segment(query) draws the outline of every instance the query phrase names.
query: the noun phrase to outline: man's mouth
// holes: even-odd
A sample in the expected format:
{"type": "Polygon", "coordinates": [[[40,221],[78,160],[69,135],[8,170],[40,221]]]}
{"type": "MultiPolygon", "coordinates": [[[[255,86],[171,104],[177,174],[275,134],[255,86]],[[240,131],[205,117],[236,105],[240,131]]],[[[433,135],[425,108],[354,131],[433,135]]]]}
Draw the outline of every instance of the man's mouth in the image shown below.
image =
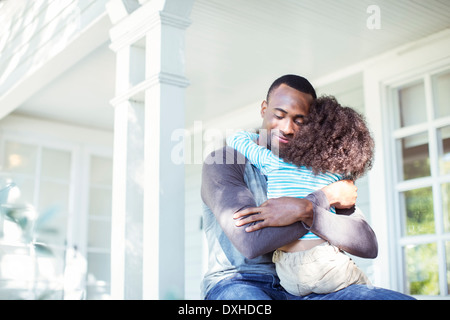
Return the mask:
{"type": "Polygon", "coordinates": [[[287,144],[290,140],[289,138],[285,137],[286,136],[275,135],[275,136],[279,141],[280,143],[287,144]]]}

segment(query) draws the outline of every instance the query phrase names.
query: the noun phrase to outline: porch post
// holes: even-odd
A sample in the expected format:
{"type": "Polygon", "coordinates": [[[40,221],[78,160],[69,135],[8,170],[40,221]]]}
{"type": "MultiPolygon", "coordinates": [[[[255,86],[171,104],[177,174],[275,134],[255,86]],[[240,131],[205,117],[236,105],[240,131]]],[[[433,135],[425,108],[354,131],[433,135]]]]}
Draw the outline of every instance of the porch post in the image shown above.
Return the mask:
{"type": "Polygon", "coordinates": [[[117,53],[116,96],[111,102],[115,109],[113,203],[111,277],[112,297],[116,299],[182,299],[184,295],[184,179],[184,166],[173,162],[170,154],[175,143],[170,140],[174,130],[184,128],[185,89],[189,83],[184,75],[184,46],[185,30],[190,24],[188,17],[194,0],[183,0],[131,1],[112,0],[108,3],[110,16],[115,26],[111,29],[111,49],[117,53]]]}
{"type": "MultiPolygon", "coordinates": [[[[112,213],[111,264],[111,294],[114,299],[140,299],[142,295],[142,231],[144,184],[143,179],[144,163],[144,104],[138,101],[125,99],[112,101],[115,112],[114,135],[113,182],[112,213]]],[[[135,71],[139,63],[138,59],[133,59],[141,49],[127,45],[116,52],[116,92],[125,92],[129,84],[137,80],[139,73],[135,71]]]]}
{"type": "MultiPolygon", "coordinates": [[[[184,297],[185,261],[184,257],[185,245],[185,211],[184,186],[185,182],[184,165],[176,164],[171,158],[171,153],[174,143],[171,139],[173,131],[185,128],[185,89],[189,84],[184,75],[184,49],[185,29],[191,24],[185,17],[177,16],[167,11],[159,11],[154,18],[155,25],[146,35],[146,79],[149,88],[145,91],[145,124],[146,128],[145,137],[145,181],[146,191],[144,201],[144,210],[143,295],[143,299],[167,299],[184,297]]],[[[178,0],[186,5],[190,1],[178,0]]]]}

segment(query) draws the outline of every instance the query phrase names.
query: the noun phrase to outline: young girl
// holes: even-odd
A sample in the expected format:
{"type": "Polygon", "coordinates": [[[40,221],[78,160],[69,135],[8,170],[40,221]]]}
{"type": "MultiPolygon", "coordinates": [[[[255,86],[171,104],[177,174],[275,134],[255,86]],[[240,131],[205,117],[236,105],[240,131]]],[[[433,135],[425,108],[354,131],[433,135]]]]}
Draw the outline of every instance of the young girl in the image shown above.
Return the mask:
{"type": "MultiPolygon", "coordinates": [[[[370,169],[372,162],[374,143],[363,117],[351,108],[340,106],[334,97],[320,97],[311,105],[309,113],[291,141],[281,151],[282,159],[269,150],[257,144],[259,135],[242,131],[228,138],[226,143],[241,153],[267,176],[268,188],[268,198],[287,196],[301,198],[329,184],[342,179],[356,180],[370,169]]],[[[342,289],[352,284],[371,284],[366,276],[344,252],[313,233],[309,232],[302,238],[275,251],[273,258],[281,284],[289,293],[303,296],[312,293],[324,294],[342,289]]],[[[335,213],[334,207],[330,210],[335,213]]]]}

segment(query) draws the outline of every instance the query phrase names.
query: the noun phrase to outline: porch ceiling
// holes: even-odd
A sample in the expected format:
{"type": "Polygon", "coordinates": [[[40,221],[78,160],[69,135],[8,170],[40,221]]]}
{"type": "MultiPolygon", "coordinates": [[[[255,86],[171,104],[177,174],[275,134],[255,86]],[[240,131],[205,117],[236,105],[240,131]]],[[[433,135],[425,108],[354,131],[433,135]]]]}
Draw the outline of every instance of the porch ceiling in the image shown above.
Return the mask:
{"type": "MultiPolygon", "coordinates": [[[[338,0],[196,0],[191,15],[192,25],[187,29],[186,48],[186,74],[191,83],[187,90],[187,104],[186,123],[189,127],[193,121],[208,119],[256,102],[255,109],[264,97],[271,82],[280,75],[287,73],[302,74],[312,81],[353,64],[370,58],[406,43],[414,41],[450,27],[450,0],[338,0]],[[366,9],[374,3],[380,8],[381,30],[370,30],[367,26],[367,20],[371,15],[366,9]]],[[[22,113],[112,130],[113,111],[108,102],[114,95],[114,82],[107,79],[113,79],[114,57],[105,45],[69,70],[56,81],[39,92],[16,111],[22,113]]]]}
{"type": "Polygon", "coordinates": [[[370,58],[401,45],[422,38],[446,28],[450,27],[450,1],[444,0],[338,0],[226,0],[196,0],[191,16],[192,24],[187,33],[187,75],[192,84],[188,89],[188,104],[191,108],[186,121],[213,117],[223,113],[230,109],[262,101],[271,82],[280,75],[290,73],[304,75],[314,83],[314,80],[353,64],[370,58]],[[368,7],[375,4],[380,8],[381,30],[370,30],[367,26],[367,21],[371,14],[367,12],[368,7]]]}

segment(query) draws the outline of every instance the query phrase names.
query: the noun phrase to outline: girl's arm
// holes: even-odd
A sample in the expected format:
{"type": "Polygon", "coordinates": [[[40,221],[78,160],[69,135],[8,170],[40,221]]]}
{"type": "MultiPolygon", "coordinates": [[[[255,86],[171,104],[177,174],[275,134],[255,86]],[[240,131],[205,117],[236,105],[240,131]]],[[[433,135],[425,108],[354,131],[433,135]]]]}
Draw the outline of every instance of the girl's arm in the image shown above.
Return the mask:
{"type": "Polygon", "coordinates": [[[228,146],[234,149],[243,155],[256,167],[264,172],[267,166],[274,157],[273,153],[268,149],[264,147],[258,145],[257,142],[259,135],[255,133],[244,131],[239,131],[233,135],[229,136],[226,141],[228,146]]]}

